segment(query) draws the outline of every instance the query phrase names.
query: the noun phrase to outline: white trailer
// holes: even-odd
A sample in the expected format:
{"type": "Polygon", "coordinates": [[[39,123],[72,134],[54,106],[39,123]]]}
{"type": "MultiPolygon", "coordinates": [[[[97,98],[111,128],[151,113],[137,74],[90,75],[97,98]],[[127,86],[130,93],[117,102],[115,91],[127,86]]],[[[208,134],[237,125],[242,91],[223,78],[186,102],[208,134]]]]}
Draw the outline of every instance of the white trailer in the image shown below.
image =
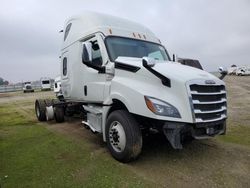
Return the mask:
{"type": "Polygon", "coordinates": [[[236,70],[236,75],[239,76],[245,76],[250,75],[250,66],[240,66],[242,67],[238,67],[236,70]]]}
{"type": "Polygon", "coordinates": [[[41,78],[40,81],[41,87],[41,91],[46,91],[51,90],[51,79],[49,78],[41,78]]]}
{"type": "Polygon", "coordinates": [[[233,67],[229,67],[227,71],[228,73],[228,75],[236,75],[236,72],[238,67],[234,66],[233,67]]]}
{"type": "Polygon", "coordinates": [[[157,37],[147,28],[139,24],[123,19],[107,15],[88,12],[80,16],[73,17],[67,20],[65,24],[63,42],[61,50],[61,86],[63,97],[60,101],[36,100],[35,107],[38,120],[42,121],[55,118],[58,123],[64,121],[64,115],[70,112],[81,113],[84,124],[94,132],[101,133],[113,157],[119,161],[126,162],[136,159],[142,151],[142,135],[153,130],[164,134],[174,149],[181,149],[183,138],[190,137],[197,139],[205,139],[218,135],[225,134],[226,130],[227,108],[226,90],[224,82],[208,72],[171,61],[168,52],[157,37]]]}

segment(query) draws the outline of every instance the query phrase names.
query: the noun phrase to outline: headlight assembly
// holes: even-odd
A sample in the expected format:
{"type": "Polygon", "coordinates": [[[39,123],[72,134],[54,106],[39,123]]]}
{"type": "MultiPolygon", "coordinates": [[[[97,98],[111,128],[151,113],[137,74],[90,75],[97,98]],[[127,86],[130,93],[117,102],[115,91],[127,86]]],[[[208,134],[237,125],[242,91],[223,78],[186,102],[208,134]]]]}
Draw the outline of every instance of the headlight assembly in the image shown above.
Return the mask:
{"type": "Polygon", "coordinates": [[[165,116],[177,118],[181,118],[179,111],[172,105],[166,102],[159,99],[158,99],[151,97],[145,96],[145,101],[148,108],[151,111],[155,114],[163,116],[165,116]]]}

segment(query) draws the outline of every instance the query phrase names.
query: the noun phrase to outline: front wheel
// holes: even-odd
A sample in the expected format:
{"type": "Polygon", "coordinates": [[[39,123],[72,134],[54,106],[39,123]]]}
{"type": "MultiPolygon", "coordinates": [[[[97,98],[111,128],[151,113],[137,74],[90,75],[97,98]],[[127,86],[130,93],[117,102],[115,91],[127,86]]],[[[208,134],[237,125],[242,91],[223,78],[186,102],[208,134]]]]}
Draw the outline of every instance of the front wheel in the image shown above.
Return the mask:
{"type": "Polygon", "coordinates": [[[113,112],[109,115],[109,116],[107,120],[106,127],[106,136],[107,144],[112,156],[117,160],[123,162],[128,162],[134,160],[138,157],[141,152],[142,146],[142,138],[141,131],[138,124],[133,116],[128,112],[124,110],[118,110],[113,112]]]}

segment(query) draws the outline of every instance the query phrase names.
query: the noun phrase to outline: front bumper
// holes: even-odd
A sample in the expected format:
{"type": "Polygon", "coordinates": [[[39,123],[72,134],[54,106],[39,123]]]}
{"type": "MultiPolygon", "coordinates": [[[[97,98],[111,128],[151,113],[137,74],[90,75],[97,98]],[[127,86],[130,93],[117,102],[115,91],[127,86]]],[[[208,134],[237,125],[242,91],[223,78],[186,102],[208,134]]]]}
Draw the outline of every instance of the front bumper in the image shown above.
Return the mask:
{"type": "Polygon", "coordinates": [[[34,92],[34,89],[23,89],[24,92],[34,92]]]}
{"type": "Polygon", "coordinates": [[[226,134],[226,119],[218,121],[209,123],[200,123],[192,124],[169,122],[165,122],[163,126],[163,131],[166,137],[174,149],[182,149],[182,143],[183,139],[187,136],[191,136],[195,139],[207,139],[213,137],[217,135],[222,135],[226,134]]]}

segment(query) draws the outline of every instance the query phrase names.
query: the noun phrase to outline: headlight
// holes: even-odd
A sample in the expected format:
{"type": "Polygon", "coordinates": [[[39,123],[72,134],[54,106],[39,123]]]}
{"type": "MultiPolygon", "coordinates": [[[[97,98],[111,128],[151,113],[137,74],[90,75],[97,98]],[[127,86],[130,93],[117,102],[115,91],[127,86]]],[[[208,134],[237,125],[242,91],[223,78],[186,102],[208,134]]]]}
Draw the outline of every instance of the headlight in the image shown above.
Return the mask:
{"type": "Polygon", "coordinates": [[[181,118],[179,111],[172,105],[166,102],[159,99],[158,99],[151,97],[145,96],[145,101],[147,106],[149,110],[158,115],[165,116],[173,117],[177,118],[181,118]]]}

